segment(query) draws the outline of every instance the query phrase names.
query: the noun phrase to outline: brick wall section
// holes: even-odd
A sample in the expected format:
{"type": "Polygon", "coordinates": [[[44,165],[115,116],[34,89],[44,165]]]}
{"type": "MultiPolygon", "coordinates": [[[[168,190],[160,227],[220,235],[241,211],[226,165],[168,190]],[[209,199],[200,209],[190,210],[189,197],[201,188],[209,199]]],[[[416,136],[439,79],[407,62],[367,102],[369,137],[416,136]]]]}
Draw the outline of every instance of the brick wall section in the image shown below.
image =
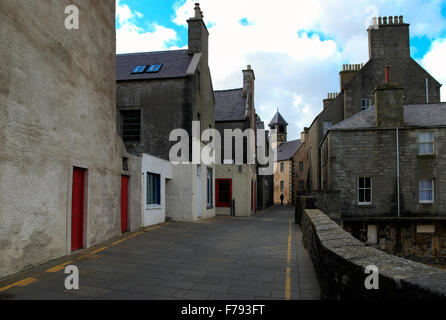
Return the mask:
{"type": "Polygon", "coordinates": [[[446,300],[446,273],[438,269],[384,253],[376,249],[368,247],[345,231],[321,211],[308,209],[304,211],[302,222],[302,228],[304,244],[312,260],[319,279],[323,299],[353,299],[357,300],[368,299],[437,299],[446,300]],[[364,281],[368,275],[364,272],[367,265],[376,265],[379,270],[379,290],[365,290],[364,281]]]}

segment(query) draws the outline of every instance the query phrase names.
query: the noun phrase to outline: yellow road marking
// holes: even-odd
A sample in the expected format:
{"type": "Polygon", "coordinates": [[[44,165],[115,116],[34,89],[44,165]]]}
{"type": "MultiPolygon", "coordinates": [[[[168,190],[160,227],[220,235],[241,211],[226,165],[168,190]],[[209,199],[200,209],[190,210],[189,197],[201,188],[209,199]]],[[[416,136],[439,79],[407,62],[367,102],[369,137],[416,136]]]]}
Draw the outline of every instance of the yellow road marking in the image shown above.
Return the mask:
{"type": "Polygon", "coordinates": [[[35,278],[26,278],[24,279],[23,279],[14,283],[1,288],[0,287],[0,292],[6,291],[7,290],[13,287],[18,286],[22,287],[34,282],[38,280],[35,278]]]}
{"type": "Polygon", "coordinates": [[[285,293],[285,298],[286,300],[290,300],[291,296],[291,269],[290,265],[291,261],[291,254],[292,234],[292,221],[290,221],[289,226],[288,246],[287,255],[287,263],[286,274],[285,293]]]}
{"type": "Polygon", "coordinates": [[[48,272],[52,273],[57,272],[65,268],[66,267],[62,265],[58,265],[54,267],[46,270],[46,272],[48,272]]]}
{"type": "Polygon", "coordinates": [[[98,249],[91,252],[91,254],[95,254],[100,252],[108,248],[109,247],[105,246],[103,247],[98,249]]]}

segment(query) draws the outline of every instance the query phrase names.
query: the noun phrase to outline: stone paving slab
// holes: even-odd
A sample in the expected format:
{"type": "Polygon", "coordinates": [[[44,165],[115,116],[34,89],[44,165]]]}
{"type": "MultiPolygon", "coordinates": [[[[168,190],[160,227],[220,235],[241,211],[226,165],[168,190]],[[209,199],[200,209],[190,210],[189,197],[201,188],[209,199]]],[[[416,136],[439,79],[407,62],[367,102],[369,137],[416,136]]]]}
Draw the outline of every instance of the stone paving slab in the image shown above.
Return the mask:
{"type": "MultiPolygon", "coordinates": [[[[79,253],[38,267],[14,278],[31,279],[23,286],[16,286],[0,292],[0,299],[74,299],[106,299],[151,300],[168,299],[221,300],[316,299],[320,297],[319,285],[310,259],[302,243],[302,235],[298,226],[294,225],[294,209],[290,207],[274,207],[255,216],[246,218],[218,217],[199,223],[171,223],[137,234],[124,235],[123,241],[105,244],[97,253],[79,253]],[[64,266],[56,265],[71,260],[79,268],[80,290],[66,290],[64,286],[65,277],[64,266]],[[47,272],[48,268],[55,272],[47,272]],[[291,234],[291,241],[287,240],[291,234]]],[[[3,280],[0,284],[0,290],[10,283],[3,280]]]]}

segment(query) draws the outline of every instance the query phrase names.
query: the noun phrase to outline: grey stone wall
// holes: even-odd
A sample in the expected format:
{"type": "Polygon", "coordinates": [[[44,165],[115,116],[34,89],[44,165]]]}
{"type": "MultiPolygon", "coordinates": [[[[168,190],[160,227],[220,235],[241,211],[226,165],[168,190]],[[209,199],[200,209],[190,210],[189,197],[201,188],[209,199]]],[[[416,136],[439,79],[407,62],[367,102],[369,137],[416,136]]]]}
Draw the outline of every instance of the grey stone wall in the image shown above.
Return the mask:
{"type": "MultiPolygon", "coordinates": [[[[321,147],[327,153],[323,156],[322,173],[322,180],[327,181],[327,187],[324,191],[339,193],[342,216],[397,216],[396,146],[396,130],[390,129],[372,129],[357,131],[331,131],[321,147]],[[372,177],[373,190],[372,195],[372,205],[366,206],[358,206],[358,200],[357,185],[359,177],[372,177]]],[[[446,178],[443,167],[446,163],[446,156],[442,151],[446,146],[446,128],[424,129],[402,128],[399,132],[400,182],[400,192],[401,214],[405,216],[427,216],[446,215],[446,199],[444,191],[446,178]],[[427,130],[435,132],[435,156],[418,156],[418,134],[427,130]],[[419,181],[425,179],[435,179],[435,202],[431,204],[425,204],[419,203],[419,181]]]]}
{"type": "Polygon", "coordinates": [[[319,279],[323,299],[379,300],[400,299],[437,299],[446,300],[446,275],[444,271],[408,260],[387,254],[376,249],[368,247],[345,231],[322,212],[318,210],[307,209],[304,212],[301,224],[304,244],[312,260],[319,279]],[[365,267],[373,265],[379,268],[379,290],[366,290],[364,283],[365,279],[370,274],[365,274],[365,267]]]}
{"type": "MultiPolygon", "coordinates": [[[[120,234],[120,199],[122,156],[126,153],[117,132],[116,120],[115,61],[115,3],[108,1],[55,1],[2,0],[0,4],[0,40],[4,44],[0,50],[0,75],[0,203],[0,278],[34,265],[69,254],[71,250],[71,204],[72,172],[74,166],[87,169],[85,245],[90,246],[120,234]],[[68,30],[64,28],[65,7],[72,4],[79,6],[80,30],[68,30]]],[[[140,189],[134,189],[135,194],[140,194],[140,189]]]]}

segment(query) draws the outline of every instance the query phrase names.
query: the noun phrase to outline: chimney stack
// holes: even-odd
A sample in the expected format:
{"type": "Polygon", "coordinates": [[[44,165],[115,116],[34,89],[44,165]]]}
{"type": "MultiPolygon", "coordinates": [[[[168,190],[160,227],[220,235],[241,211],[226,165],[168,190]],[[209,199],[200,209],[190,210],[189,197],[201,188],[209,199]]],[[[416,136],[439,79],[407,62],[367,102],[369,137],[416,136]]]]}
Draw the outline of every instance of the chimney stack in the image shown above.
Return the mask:
{"type": "Polygon", "coordinates": [[[243,97],[247,97],[248,93],[252,92],[253,96],[254,94],[254,89],[255,75],[253,70],[252,69],[251,65],[247,65],[247,66],[246,70],[243,70],[243,97]]]}
{"type": "Polygon", "coordinates": [[[301,132],[301,142],[302,144],[306,142],[308,137],[309,129],[308,127],[304,127],[304,131],[301,132]]]}
{"type": "Polygon", "coordinates": [[[340,90],[342,91],[345,87],[346,84],[350,81],[351,81],[358,71],[360,71],[363,65],[364,64],[353,64],[355,65],[348,64],[344,64],[343,67],[342,72],[341,70],[339,74],[340,76],[340,90]]]}
{"type": "Polygon", "coordinates": [[[400,127],[404,125],[404,102],[403,87],[398,84],[393,84],[389,83],[389,68],[386,66],[386,83],[378,85],[374,90],[375,106],[375,121],[377,127],[400,127]]]}
{"type": "Polygon", "coordinates": [[[409,29],[409,24],[404,23],[403,16],[392,16],[388,17],[378,17],[378,24],[376,28],[368,28],[369,46],[369,59],[396,57],[397,58],[410,58],[410,52],[409,29]]]}
{"type": "Polygon", "coordinates": [[[207,65],[208,59],[208,42],[209,34],[207,29],[203,20],[203,14],[200,7],[199,3],[195,3],[195,9],[194,7],[195,16],[186,21],[188,22],[188,53],[190,54],[201,53],[203,62],[207,65]]]}

